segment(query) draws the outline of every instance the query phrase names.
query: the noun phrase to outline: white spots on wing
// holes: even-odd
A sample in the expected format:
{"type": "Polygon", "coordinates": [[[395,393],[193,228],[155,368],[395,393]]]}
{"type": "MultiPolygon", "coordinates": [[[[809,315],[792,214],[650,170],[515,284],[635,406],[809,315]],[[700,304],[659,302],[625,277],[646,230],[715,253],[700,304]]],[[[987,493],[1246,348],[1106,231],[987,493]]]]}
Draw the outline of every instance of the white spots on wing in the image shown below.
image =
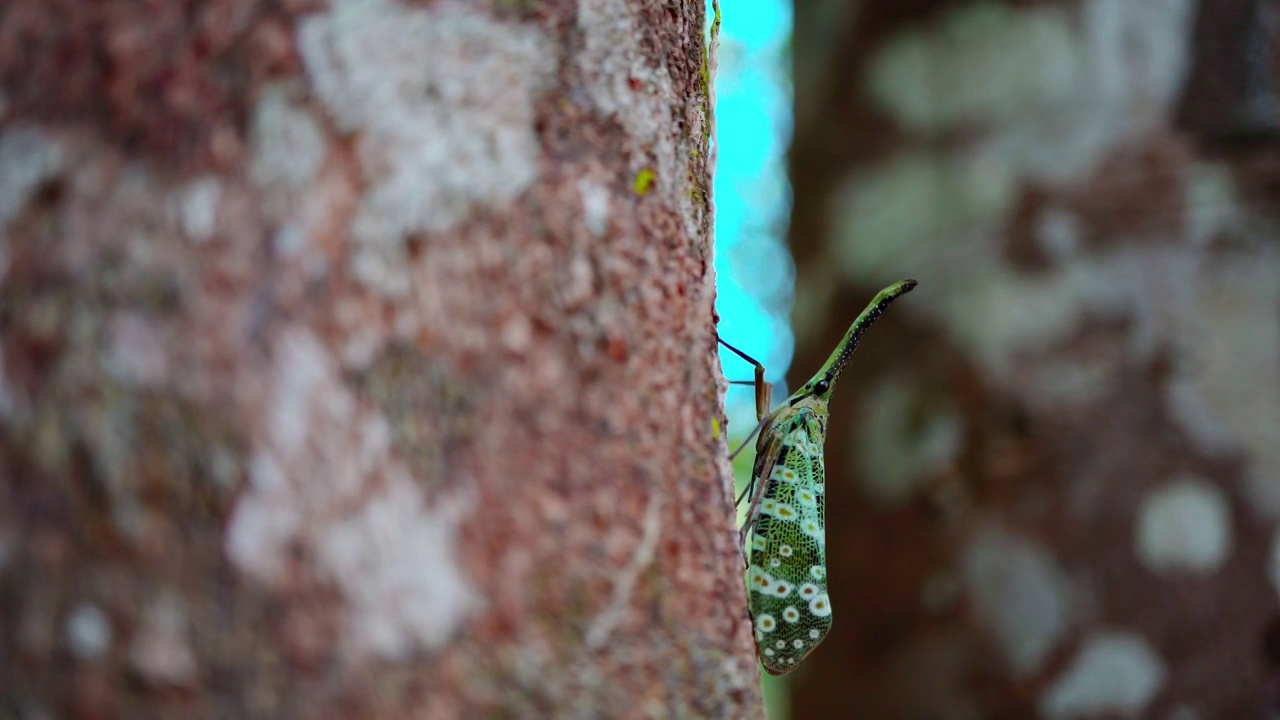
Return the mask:
{"type": "Polygon", "coordinates": [[[768,657],[773,657],[776,653],[775,649],[770,648],[766,648],[763,650],[763,654],[768,657]]]}
{"type": "Polygon", "coordinates": [[[809,603],[809,609],[812,614],[817,617],[827,617],[831,615],[831,608],[828,596],[825,594],[820,594],[812,599],[809,603]]]}
{"type": "Polygon", "coordinates": [[[791,557],[793,554],[793,549],[790,545],[786,544],[782,544],[779,548],[778,553],[781,557],[791,557]]]}
{"type": "Polygon", "coordinates": [[[756,626],[759,631],[764,633],[768,633],[772,632],[778,627],[775,619],[771,614],[765,613],[756,617],[756,626]]]}
{"type": "Polygon", "coordinates": [[[791,520],[797,518],[797,511],[793,505],[772,500],[767,500],[762,503],[761,510],[762,514],[776,517],[782,520],[791,520]]]}
{"type": "Polygon", "coordinates": [[[820,495],[825,493],[825,482],[818,482],[813,484],[813,488],[814,492],[820,495]]]}
{"type": "Polygon", "coordinates": [[[784,580],[774,578],[772,587],[769,592],[776,597],[783,598],[789,596],[794,589],[794,585],[784,580]]]}
{"type": "Polygon", "coordinates": [[[752,542],[752,547],[754,550],[763,551],[767,549],[767,538],[758,534],[754,534],[752,542]]]}
{"type": "Polygon", "coordinates": [[[796,492],[796,500],[802,505],[808,507],[815,507],[817,503],[817,494],[809,489],[799,488],[796,492]]]}
{"type": "Polygon", "coordinates": [[[809,573],[813,578],[820,581],[826,579],[826,571],[824,567],[819,565],[815,565],[810,567],[809,573]]]}
{"type": "Polygon", "coordinates": [[[1231,542],[1231,520],[1226,495],[1218,488],[1197,478],[1185,478],[1170,483],[1150,494],[1141,505],[1135,535],[1135,541],[1138,557],[1147,568],[1156,571],[1178,571],[1208,573],[1218,568],[1228,558],[1231,542]]]}
{"type": "Polygon", "coordinates": [[[817,628],[809,630],[809,635],[810,639],[816,640],[820,638],[821,633],[817,628]]]}
{"type": "Polygon", "coordinates": [[[786,642],[783,640],[779,640],[775,642],[775,647],[779,649],[782,649],[786,647],[786,642]]]}
{"type": "Polygon", "coordinates": [[[1087,641],[1071,665],[1041,697],[1039,704],[1042,715],[1052,720],[1065,720],[1088,717],[1120,715],[1128,717],[1140,715],[1158,693],[1167,676],[1163,662],[1144,639],[1132,632],[1113,632],[1100,633],[1087,641]]]}
{"type": "Polygon", "coordinates": [[[749,581],[750,590],[766,594],[770,594],[775,582],[771,575],[762,568],[754,565],[750,567],[749,581]]]}
{"type": "Polygon", "coordinates": [[[800,586],[799,591],[799,596],[805,600],[809,600],[815,597],[820,593],[820,589],[817,585],[810,583],[805,583],[800,586]]]}
{"type": "Polygon", "coordinates": [[[809,519],[801,522],[801,528],[804,533],[816,540],[819,545],[825,545],[825,536],[824,529],[821,523],[814,519],[809,519]]]}
{"type": "Polygon", "coordinates": [[[792,645],[795,649],[799,649],[803,648],[804,644],[803,640],[799,639],[792,640],[792,645]]]}
{"type": "Polygon", "coordinates": [[[807,432],[802,428],[792,431],[784,441],[788,445],[792,448],[793,452],[799,453],[802,456],[807,457],[811,455],[813,449],[810,444],[807,432]]]}
{"type": "Polygon", "coordinates": [[[781,562],[780,558],[774,557],[769,560],[769,564],[771,568],[775,568],[780,566],[781,562]]]}
{"type": "Polygon", "coordinates": [[[800,612],[793,606],[787,606],[784,610],[782,616],[784,621],[793,624],[799,621],[800,617],[800,612]]]}
{"type": "Polygon", "coordinates": [[[792,468],[784,466],[776,467],[770,479],[782,482],[793,483],[799,482],[799,474],[792,468]]]}

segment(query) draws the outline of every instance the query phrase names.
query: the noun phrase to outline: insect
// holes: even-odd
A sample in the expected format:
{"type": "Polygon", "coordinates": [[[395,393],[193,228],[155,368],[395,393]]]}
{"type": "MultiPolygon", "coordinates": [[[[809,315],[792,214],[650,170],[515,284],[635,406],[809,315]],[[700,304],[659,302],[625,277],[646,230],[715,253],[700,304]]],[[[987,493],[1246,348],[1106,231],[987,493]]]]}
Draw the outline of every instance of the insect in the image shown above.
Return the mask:
{"type": "Polygon", "coordinates": [[[719,338],[720,343],[755,366],[755,380],[734,383],[755,385],[759,424],[731,457],[736,456],[758,432],[752,479],[736,503],[750,496],[750,504],[740,540],[750,539],[748,567],[748,601],[759,658],[766,671],[775,676],[790,672],[823,641],[832,624],[832,608],[827,589],[824,504],[825,474],[823,455],[830,396],[837,381],[863,334],[896,298],[915,288],[916,282],[907,278],[882,290],[855,320],[821,369],[778,408],[767,413],[770,387],[763,379],[764,366],[719,338]]]}

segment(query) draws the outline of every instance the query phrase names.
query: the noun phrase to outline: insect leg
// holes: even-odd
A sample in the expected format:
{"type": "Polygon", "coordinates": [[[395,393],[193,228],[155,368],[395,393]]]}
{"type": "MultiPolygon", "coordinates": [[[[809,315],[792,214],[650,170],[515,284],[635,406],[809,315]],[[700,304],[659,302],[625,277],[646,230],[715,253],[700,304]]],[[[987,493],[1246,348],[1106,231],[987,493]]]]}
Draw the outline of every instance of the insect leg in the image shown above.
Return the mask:
{"type": "Polygon", "coordinates": [[[772,475],[779,453],[781,441],[776,435],[770,435],[764,448],[758,448],[756,462],[752,471],[751,481],[738,502],[748,495],[751,499],[743,526],[740,530],[740,546],[745,546],[745,540],[758,521],[762,502],[769,486],[774,482],[772,475]]]}
{"type": "Polygon", "coordinates": [[[765,369],[762,363],[725,341],[717,333],[716,337],[718,342],[737,355],[754,366],[755,377],[754,381],[731,381],[731,384],[753,384],[756,392],[756,406],[758,419],[763,419],[768,412],[772,393],[772,384],[765,381],[764,376],[765,369]]]}

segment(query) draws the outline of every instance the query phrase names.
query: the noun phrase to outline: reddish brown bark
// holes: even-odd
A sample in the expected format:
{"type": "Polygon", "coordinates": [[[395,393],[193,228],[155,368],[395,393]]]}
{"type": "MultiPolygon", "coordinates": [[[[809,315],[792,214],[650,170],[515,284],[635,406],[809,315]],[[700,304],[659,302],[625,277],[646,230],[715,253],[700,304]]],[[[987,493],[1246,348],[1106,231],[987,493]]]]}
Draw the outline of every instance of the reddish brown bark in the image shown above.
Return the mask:
{"type": "Polygon", "coordinates": [[[665,6],[617,0],[570,2],[313,2],[55,3],[19,0],[0,7],[0,670],[0,709],[17,715],[226,717],[751,716],[759,712],[758,684],[737,549],[714,338],[701,2],[665,6]]]}

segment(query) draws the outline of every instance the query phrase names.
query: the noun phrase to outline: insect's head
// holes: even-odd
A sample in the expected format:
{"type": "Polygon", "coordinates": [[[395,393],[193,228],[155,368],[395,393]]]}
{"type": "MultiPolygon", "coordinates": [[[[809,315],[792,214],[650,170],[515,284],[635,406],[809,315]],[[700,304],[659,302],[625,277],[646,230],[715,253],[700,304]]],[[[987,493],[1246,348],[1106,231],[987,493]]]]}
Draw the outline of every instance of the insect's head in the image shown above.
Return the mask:
{"type": "Polygon", "coordinates": [[[916,281],[908,279],[894,284],[881,291],[851,325],[840,344],[836,348],[819,372],[797,392],[790,398],[790,405],[794,406],[806,398],[813,398],[822,403],[828,402],[836,381],[851,357],[862,335],[896,298],[912,290],[916,285],[916,281]]]}
{"type": "Polygon", "coordinates": [[[805,398],[814,398],[823,402],[828,402],[835,378],[829,373],[821,373],[813,378],[791,397],[790,404],[793,406],[805,398]]]}

